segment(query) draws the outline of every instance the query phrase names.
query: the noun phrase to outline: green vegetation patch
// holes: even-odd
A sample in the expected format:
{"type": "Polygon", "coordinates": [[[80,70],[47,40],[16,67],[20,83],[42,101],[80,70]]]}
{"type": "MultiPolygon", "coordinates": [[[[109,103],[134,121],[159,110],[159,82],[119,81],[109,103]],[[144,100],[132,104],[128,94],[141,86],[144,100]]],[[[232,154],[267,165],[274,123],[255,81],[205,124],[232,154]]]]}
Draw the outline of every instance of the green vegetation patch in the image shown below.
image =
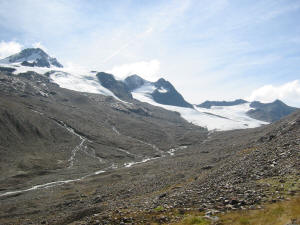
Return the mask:
{"type": "Polygon", "coordinates": [[[262,184],[267,186],[267,190],[266,194],[269,196],[270,200],[281,196],[284,197],[295,195],[296,193],[300,191],[300,176],[298,175],[289,175],[291,176],[281,177],[273,177],[259,180],[258,183],[262,184]]]}
{"type": "Polygon", "coordinates": [[[158,212],[164,211],[164,207],[162,206],[158,206],[154,209],[157,213],[158,212]]]}
{"type": "Polygon", "coordinates": [[[223,215],[219,215],[221,219],[218,221],[220,225],[283,225],[291,223],[293,220],[297,225],[300,221],[300,196],[294,196],[291,200],[278,202],[270,204],[264,205],[263,209],[251,210],[241,210],[227,213],[223,215]]]}

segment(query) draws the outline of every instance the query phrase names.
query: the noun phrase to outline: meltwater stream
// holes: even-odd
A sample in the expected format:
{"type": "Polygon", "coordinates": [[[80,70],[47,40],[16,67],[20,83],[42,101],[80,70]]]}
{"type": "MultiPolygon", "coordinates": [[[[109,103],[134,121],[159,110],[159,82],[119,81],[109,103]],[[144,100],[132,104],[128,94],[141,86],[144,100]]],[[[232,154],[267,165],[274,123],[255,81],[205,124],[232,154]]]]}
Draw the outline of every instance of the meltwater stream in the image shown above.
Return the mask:
{"type": "MultiPolygon", "coordinates": [[[[144,163],[164,157],[168,155],[173,156],[176,151],[181,150],[187,148],[187,146],[180,146],[176,148],[173,148],[166,152],[164,152],[154,145],[140,140],[129,136],[124,135],[129,138],[133,139],[139,142],[152,147],[155,151],[161,153],[161,155],[156,157],[148,157],[143,159],[139,161],[126,162],[123,166],[119,167],[113,163],[110,167],[105,168],[101,170],[98,170],[76,179],[63,180],[51,182],[34,186],[30,188],[21,190],[11,191],[3,193],[0,193],[0,197],[8,196],[10,195],[14,195],[27,192],[40,189],[44,189],[62,185],[69,183],[80,181],[86,178],[113,170],[123,168],[127,168],[131,167],[135,165],[144,163]]],[[[96,156],[94,151],[91,155],[87,153],[87,147],[84,142],[90,141],[86,138],[79,134],[72,128],[67,125],[62,121],[53,120],[58,124],[66,129],[73,134],[80,138],[80,143],[72,151],[71,156],[68,161],[70,162],[69,168],[74,165],[75,158],[78,151],[82,151],[94,158],[98,159],[100,163],[104,160],[96,156]]],[[[121,151],[129,155],[135,155],[123,149],[118,149],[121,151]]],[[[115,127],[112,129],[119,135],[123,135],[115,127]]]]}
{"type": "Polygon", "coordinates": [[[92,142],[85,137],[77,133],[73,128],[69,126],[65,123],[63,121],[53,120],[60,126],[64,128],[71,133],[76,136],[80,138],[80,144],[75,147],[71,152],[71,155],[68,161],[69,163],[69,167],[67,168],[72,168],[76,159],[76,154],[80,151],[84,152],[84,153],[90,157],[95,159],[99,161],[99,163],[104,163],[104,160],[101,158],[96,156],[95,150],[91,149],[88,149],[87,145],[85,144],[87,141],[92,142]]]}

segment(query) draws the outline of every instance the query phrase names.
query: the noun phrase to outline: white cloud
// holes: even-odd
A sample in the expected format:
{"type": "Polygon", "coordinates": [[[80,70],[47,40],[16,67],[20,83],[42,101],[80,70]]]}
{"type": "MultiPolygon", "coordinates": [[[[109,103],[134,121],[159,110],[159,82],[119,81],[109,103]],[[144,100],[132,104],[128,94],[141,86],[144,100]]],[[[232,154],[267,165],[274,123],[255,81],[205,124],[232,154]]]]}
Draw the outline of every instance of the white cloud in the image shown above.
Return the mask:
{"type": "Polygon", "coordinates": [[[42,42],[36,42],[31,45],[35,48],[39,48],[47,52],[48,50],[45,46],[40,43],[42,42]]]}
{"type": "Polygon", "coordinates": [[[22,48],[22,45],[17,42],[13,41],[8,42],[2,41],[0,43],[0,59],[4,58],[13,54],[20,52],[22,48]]]}
{"type": "Polygon", "coordinates": [[[263,102],[271,102],[277,99],[279,99],[292,106],[300,107],[300,84],[299,80],[295,80],[290,82],[289,82],[279,86],[267,85],[264,86],[253,91],[251,95],[248,99],[248,100],[252,101],[257,100],[263,102]]]}
{"type": "Polygon", "coordinates": [[[154,59],[154,60],[147,61],[143,61],[126,64],[121,65],[113,67],[112,69],[107,71],[107,72],[115,75],[116,77],[123,78],[127,77],[127,76],[135,74],[139,75],[145,79],[150,81],[154,81],[158,76],[158,74],[160,70],[160,63],[158,60],[154,59]]]}

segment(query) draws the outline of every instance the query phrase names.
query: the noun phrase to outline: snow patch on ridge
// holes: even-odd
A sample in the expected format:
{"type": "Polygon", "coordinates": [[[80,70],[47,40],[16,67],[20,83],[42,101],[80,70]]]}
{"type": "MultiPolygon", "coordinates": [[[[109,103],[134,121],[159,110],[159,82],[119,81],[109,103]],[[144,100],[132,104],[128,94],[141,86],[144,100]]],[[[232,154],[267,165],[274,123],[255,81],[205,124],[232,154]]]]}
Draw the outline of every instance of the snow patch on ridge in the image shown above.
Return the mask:
{"type": "Polygon", "coordinates": [[[12,73],[16,74],[23,73],[31,71],[35,72],[39,74],[44,74],[48,72],[53,72],[50,76],[51,80],[58,85],[63,88],[80,92],[85,92],[90,93],[101,94],[107,96],[111,96],[122,102],[127,103],[117,97],[108,89],[102,86],[95,75],[95,73],[89,71],[89,70],[81,68],[68,67],[64,68],[60,68],[53,66],[49,68],[45,67],[32,67],[22,66],[21,63],[12,63],[10,64],[0,64],[0,66],[12,68],[17,69],[12,73]]]}
{"type": "Polygon", "coordinates": [[[157,88],[158,92],[163,93],[167,93],[169,91],[162,87],[158,89],[157,88]]]}

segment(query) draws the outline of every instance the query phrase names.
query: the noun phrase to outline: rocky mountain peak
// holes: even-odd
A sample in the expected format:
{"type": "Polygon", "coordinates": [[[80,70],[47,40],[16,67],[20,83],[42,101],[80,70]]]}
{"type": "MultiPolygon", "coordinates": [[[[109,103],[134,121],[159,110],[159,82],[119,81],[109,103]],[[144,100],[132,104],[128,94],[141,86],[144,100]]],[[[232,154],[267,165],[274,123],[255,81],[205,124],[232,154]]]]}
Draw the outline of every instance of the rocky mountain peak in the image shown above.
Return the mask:
{"type": "Polygon", "coordinates": [[[8,64],[15,63],[22,63],[20,64],[24,66],[35,67],[45,67],[49,68],[53,66],[61,68],[64,67],[59,63],[56,58],[53,58],[48,55],[45,51],[39,48],[25,48],[27,49],[23,49],[20,53],[17,53],[1,60],[0,59],[0,63],[8,64]]]}
{"type": "Polygon", "coordinates": [[[103,72],[100,72],[96,74],[96,75],[99,81],[102,86],[108,89],[112,92],[119,98],[125,100],[131,100],[132,98],[130,91],[125,83],[121,81],[115,79],[115,77],[111,74],[103,72]]]}
{"type": "Polygon", "coordinates": [[[186,102],[182,95],[179,93],[177,91],[171,83],[163,78],[160,78],[160,79],[153,83],[153,84],[157,89],[151,94],[154,100],[159,103],[162,104],[178,106],[182,107],[193,108],[193,107],[190,103],[186,102]]]}
{"type": "Polygon", "coordinates": [[[141,77],[135,74],[134,75],[128,76],[124,81],[127,86],[131,92],[132,90],[133,92],[133,90],[138,88],[144,85],[147,81],[145,80],[141,77]]]}
{"type": "Polygon", "coordinates": [[[167,88],[171,88],[173,87],[171,83],[163,78],[158,79],[155,83],[154,83],[156,87],[160,88],[161,87],[167,88]]]}

